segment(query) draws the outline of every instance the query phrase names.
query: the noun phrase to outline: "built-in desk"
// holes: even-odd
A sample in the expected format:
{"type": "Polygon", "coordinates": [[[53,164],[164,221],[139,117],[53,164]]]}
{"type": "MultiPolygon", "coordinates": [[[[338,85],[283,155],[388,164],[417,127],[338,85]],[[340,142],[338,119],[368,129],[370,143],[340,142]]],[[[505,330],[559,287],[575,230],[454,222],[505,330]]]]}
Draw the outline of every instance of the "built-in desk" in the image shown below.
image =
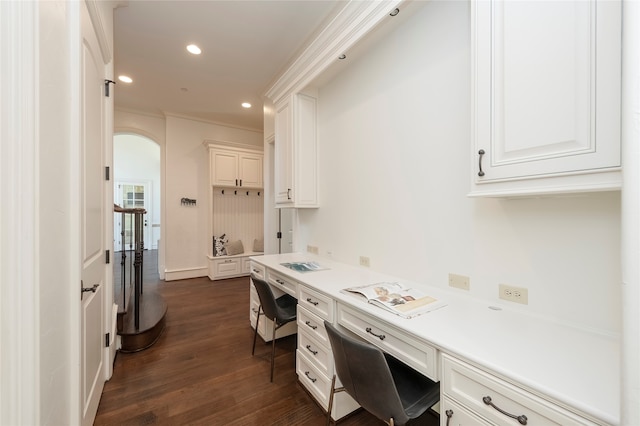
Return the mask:
{"type": "MultiPolygon", "coordinates": [[[[499,412],[491,404],[515,416],[526,416],[528,425],[619,424],[620,375],[618,338],[525,314],[503,307],[499,311],[483,301],[439,287],[431,287],[307,254],[285,254],[255,257],[251,260],[273,286],[279,288],[279,282],[268,278],[275,277],[287,284],[280,289],[290,293],[295,286],[298,300],[298,341],[297,368],[299,380],[326,410],[328,399],[328,386],[333,373],[333,363],[329,345],[322,325],[324,320],[340,324],[392,354],[428,377],[441,383],[441,425],[483,424],[518,425],[525,421],[510,418],[499,412]],[[367,303],[363,299],[341,292],[343,288],[374,283],[381,281],[395,281],[422,289],[447,303],[445,307],[408,320],[367,303]],[[281,263],[314,260],[329,269],[314,272],[300,273],[284,267],[281,263]]],[[[338,402],[332,416],[338,419],[355,408],[355,403],[348,398],[338,402]]]]}

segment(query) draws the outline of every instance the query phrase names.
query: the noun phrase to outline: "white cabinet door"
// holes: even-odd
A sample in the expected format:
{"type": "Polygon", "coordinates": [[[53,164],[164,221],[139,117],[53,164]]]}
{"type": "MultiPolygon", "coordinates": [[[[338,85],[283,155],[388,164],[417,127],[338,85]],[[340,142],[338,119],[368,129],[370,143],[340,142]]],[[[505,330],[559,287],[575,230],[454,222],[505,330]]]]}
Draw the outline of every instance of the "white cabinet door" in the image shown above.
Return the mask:
{"type": "Polygon", "coordinates": [[[263,156],[261,155],[241,154],[238,159],[238,163],[239,173],[238,172],[240,186],[248,188],[263,188],[263,156]]]}
{"type": "Polygon", "coordinates": [[[547,2],[494,0],[472,2],[473,129],[473,195],[504,192],[508,195],[537,192],[567,192],[619,188],[620,128],[621,11],[620,2],[574,1],[547,2]],[[556,184],[538,179],[550,177],[574,176],[556,184]],[[591,181],[589,175],[600,174],[591,181]],[[617,172],[608,176],[601,172],[617,172]]]}
{"type": "Polygon", "coordinates": [[[226,186],[233,187],[238,186],[238,154],[230,151],[217,151],[214,150],[210,151],[211,169],[211,184],[214,186],[226,186]]]}
{"type": "Polygon", "coordinates": [[[303,94],[295,94],[276,105],[275,124],[275,174],[274,178],[276,207],[318,208],[318,168],[316,114],[316,101],[314,97],[303,94]]]}
{"type": "Polygon", "coordinates": [[[293,141],[292,136],[292,112],[290,100],[289,98],[276,106],[275,123],[275,158],[274,163],[275,167],[274,174],[275,196],[275,202],[277,206],[288,206],[293,204],[293,169],[292,146],[293,141]]]}

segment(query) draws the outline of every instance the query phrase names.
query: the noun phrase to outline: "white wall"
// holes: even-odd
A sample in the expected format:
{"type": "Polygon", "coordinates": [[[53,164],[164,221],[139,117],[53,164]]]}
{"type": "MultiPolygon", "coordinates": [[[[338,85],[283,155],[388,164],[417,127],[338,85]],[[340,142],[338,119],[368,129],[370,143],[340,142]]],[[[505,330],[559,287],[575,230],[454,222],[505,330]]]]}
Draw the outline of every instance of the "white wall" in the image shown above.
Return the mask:
{"type": "Polygon", "coordinates": [[[166,116],[166,135],[165,168],[166,184],[163,196],[165,201],[164,232],[166,279],[175,279],[207,275],[206,257],[212,236],[207,234],[208,224],[209,161],[207,148],[203,144],[204,140],[223,141],[262,147],[263,137],[261,132],[233,128],[211,123],[170,116],[166,116]],[[179,200],[184,197],[198,200],[196,206],[182,206],[179,200]]]}
{"type": "Polygon", "coordinates": [[[529,288],[529,306],[511,304],[507,306],[610,332],[620,332],[620,193],[600,193],[566,197],[504,200],[467,198],[470,180],[470,113],[469,14],[467,2],[428,1],[412,18],[319,90],[320,209],[299,210],[296,247],[318,246],[322,255],[331,252],[333,258],[356,265],[361,255],[371,257],[371,268],[432,285],[446,286],[449,272],[471,276],[471,294],[497,304],[499,282],[529,288]]]}
{"type": "Polygon", "coordinates": [[[149,138],[133,134],[119,134],[114,136],[114,168],[112,180],[114,184],[119,181],[140,182],[150,182],[150,197],[151,203],[146,217],[151,234],[151,245],[146,248],[157,249],[157,242],[161,235],[160,231],[161,215],[160,152],[160,148],[158,144],[149,138]]]}

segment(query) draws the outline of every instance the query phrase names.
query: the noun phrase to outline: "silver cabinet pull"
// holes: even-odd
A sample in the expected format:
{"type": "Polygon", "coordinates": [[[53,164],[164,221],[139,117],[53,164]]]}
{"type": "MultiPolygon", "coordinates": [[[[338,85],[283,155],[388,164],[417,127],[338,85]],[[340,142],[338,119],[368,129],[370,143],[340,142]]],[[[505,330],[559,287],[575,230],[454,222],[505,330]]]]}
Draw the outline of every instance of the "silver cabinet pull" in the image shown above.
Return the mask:
{"type": "Polygon", "coordinates": [[[81,289],[81,293],[88,292],[90,292],[95,293],[100,284],[95,284],[91,287],[82,287],[81,289]]]}
{"type": "Polygon", "coordinates": [[[485,175],[484,171],[482,169],[482,160],[485,153],[486,152],[482,149],[481,148],[478,152],[479,156],[479,168],[478,177],[479,175],[481,177],[485,175]]]}
{"type": "Polygon", "coordinates": [[[318,351],[316,351],[312,350],[310,345],[306,345],[306,349],[315,356],[316,355],[318,354],[318,351]]]}
{"type": "Polygon", "coordinates": [[[527,421],[528,421],[527,417],[524,415],[514,415],[507,412],[501,409],[492,403],[492,398],[489,396],[484,396],[482,399],[485,404],[489,405],[501,413],[511,418],[518,420],[518,422],[522,425],[527,425],[527,421]]]}
{"type": "Polygon", "coordinates": [[[372,328],[370,327],[365,328],[366,332],[380,339],[381,340],[383,340],[387,337],[383,334],[377,334],[373,333],[372,328]]]}

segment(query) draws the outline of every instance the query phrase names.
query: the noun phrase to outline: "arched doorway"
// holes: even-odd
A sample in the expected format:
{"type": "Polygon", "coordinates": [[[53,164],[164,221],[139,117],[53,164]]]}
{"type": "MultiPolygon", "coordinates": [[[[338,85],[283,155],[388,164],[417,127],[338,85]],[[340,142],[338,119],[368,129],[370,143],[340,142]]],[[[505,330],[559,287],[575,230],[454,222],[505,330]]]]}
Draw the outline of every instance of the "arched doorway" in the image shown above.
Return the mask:
{"type": "MultiPolygon", "coordinates": [[[[114,203],[124,208],[144,208],[148,211],[145,217],[144,240],[145,249],[157,249],[160,236],[161,210],[160,147],[156,142],[144,136],[127,133],[115,134],[113,147],[114,157],[114,203]]],[[[114,252],[122,251],[131,242],[128,234],[129,224],[124,223],[125,233],[124,241],[121,235],[122,230],[121,215],[114,215],[114,252]]]]}

